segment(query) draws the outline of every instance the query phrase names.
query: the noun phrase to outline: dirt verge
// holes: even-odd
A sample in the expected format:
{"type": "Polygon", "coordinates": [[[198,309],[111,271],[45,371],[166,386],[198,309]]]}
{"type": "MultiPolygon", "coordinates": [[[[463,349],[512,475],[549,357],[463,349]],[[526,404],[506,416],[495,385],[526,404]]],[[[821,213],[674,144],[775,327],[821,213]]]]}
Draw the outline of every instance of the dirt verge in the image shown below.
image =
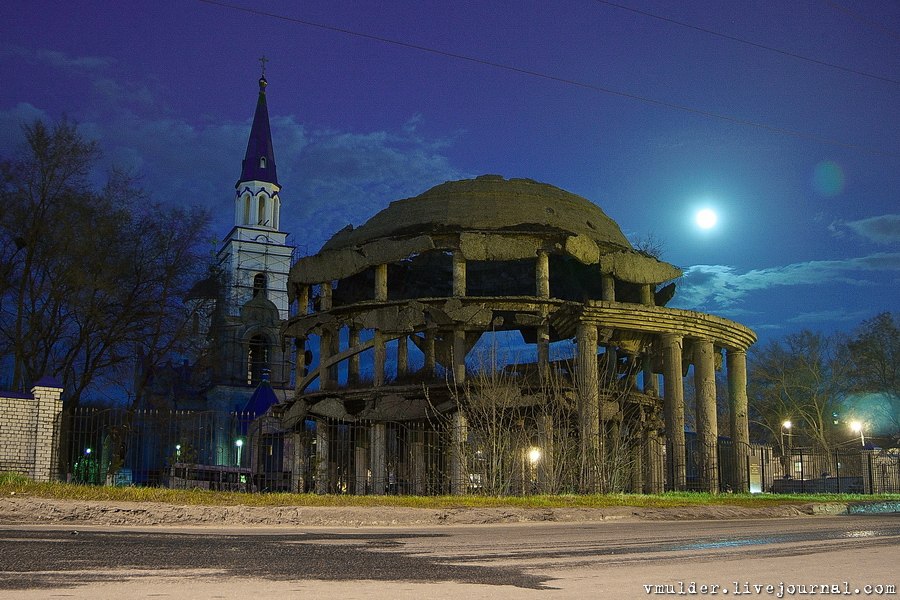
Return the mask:
{"type": "Polygon", "coordinates": [[[149,526],[157,525],[224,526],[319,526],[338,527],[458,525],[537,522],[592,522],[630,519],[643,520],[690,520],[800,517],[827,514],[847,514],[847,504],[809,504],[750,508],[726,506],[696,506],[669,508],[614,507],[606,508],[549,508],[545,509],[507,508],[464,508],[430,509],[388,507],[314,507],[296,506],[274,507],[177,505],[155,503],[78,501],[23,497],[0,498],[0,524],[71,524],[149,526]]]}

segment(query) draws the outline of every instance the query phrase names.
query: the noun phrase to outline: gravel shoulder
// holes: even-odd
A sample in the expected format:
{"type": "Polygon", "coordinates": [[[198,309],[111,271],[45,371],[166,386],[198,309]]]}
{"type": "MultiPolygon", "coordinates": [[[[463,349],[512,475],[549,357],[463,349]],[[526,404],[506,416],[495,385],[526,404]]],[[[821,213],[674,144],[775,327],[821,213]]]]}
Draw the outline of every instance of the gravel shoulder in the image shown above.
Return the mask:
{"type": "Polygon", "coordinates": [[[698,506],[667,508],[618,507],[600,508],[549,508],[545,509],[507,508],[462,508],[430,509],[387,507],[316,507],[294,506],[274,507],[177,505],[148,502],[108,502],[63,500],[29,497],[8,497],[0,499],[0,524],[34,524],[57,525],[65,524],[151,526],[157,525],[214,526],[270,526],[359,527],[463,525],[537,522],[588,522],[634,520],[709,520],[800,517],[847,513],[847,504],[810,504],[747,508],[727,506],[698,506]]]}

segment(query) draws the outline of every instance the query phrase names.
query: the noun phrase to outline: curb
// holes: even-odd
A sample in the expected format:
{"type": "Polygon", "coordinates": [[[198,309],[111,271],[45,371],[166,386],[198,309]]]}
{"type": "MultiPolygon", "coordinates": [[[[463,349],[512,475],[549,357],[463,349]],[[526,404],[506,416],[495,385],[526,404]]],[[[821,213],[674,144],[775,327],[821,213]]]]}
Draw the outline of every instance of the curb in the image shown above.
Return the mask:
{"type": "Polygon", "coordinates": [[[857,502],[851,503],[846,506],[847,514],[877,514],[900,513],[900,501],[881,501],[877,502],[857,502]]]}

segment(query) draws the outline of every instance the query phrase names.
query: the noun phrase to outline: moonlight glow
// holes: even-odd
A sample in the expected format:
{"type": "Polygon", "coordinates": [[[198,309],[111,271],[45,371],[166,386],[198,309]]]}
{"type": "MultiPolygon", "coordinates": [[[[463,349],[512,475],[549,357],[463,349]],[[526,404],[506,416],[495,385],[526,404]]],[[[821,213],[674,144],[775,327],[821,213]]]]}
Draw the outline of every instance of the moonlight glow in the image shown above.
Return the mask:
{"type": "Polygon", "coordinates": [[[718,218],[716,213],[712,209],[705,208],[697,212],[695,218],[696,224],[702,229],[711,229],[716,225],[718,218]]]}

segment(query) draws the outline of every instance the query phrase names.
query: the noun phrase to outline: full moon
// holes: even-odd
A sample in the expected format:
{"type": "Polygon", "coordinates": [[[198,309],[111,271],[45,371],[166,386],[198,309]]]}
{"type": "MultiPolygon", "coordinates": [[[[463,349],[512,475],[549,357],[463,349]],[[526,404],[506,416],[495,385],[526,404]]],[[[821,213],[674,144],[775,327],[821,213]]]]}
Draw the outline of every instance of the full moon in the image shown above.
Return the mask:
{"type": "Polygon", "coordinates": [[[711,209],[706,208],[697,212],[695,217],[696,223],[701,229],[710,229],[716,225],[717,221],[717,214],[711,209]]]}

